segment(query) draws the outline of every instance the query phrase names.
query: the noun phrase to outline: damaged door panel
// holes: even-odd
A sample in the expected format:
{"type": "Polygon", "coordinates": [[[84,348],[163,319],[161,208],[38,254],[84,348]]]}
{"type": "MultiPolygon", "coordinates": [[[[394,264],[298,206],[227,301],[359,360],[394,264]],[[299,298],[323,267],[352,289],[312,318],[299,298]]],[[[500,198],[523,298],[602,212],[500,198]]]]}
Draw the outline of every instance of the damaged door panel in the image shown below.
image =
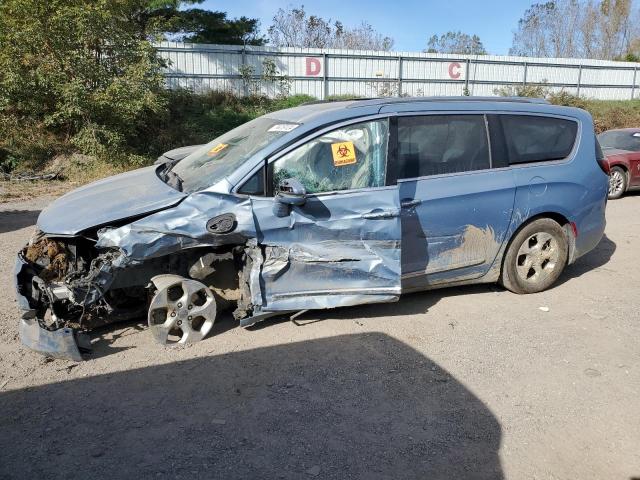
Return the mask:
{"type": "Polygon", "coordinates": [[[515,187],[511,170],[499,172],[478,172],[463,175],[427,178],[400,183],[400,197],[418,199],[420,204],[402,209],[403,231],[403,269],[407,283],[411,278],[426,279],[430,284],[482,277],[494,263],[510,225],[514,205],[515,187]]]}
{"type": "Polygon", "coordinates": [[[252,202],[258,237],[258,246],[262,250],[263,260],[260,277],[262,289],[263,311],[283,311],[328,308],[366,303],[396,301],[400,293],[400,244],[401,238],[399,198],[397,186],[377,189],[321,195],[308,198],[305,205],[294,207],[287,217],[274,216],[274,199],[254,198],[252,202]]]}
{"type": "Polygon", "coordinates": [[[462,115],[440,114],[411,115],[398,118],[398,148],[400,197],[402,201],[403,243],[403,275],[405,288],[421,288],[424,284],[435,285],[473,279],[483,277],[492,266],[502,246],[511,221],[515,195],[515,184],[512,170],[497,168],[503,166],[504,152],[489,143],[488,122],[483,114],[467,114],[462,115]]]}

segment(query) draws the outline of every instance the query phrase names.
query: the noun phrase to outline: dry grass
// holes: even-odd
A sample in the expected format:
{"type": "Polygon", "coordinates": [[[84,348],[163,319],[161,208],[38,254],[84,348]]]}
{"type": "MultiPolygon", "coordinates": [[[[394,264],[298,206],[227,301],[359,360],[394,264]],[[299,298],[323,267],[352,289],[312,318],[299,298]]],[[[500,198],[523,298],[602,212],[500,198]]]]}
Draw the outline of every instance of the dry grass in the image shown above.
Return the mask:
{"type": "Polygon", "coordinates": [[[607,130],[619,128],[625,128],[640,127],[640,100],[626,101],[608,101],[588,100],[583,107],[591,113],[594,119],[595,128],[597,133],[607,130]]]}
{"type": "Polygon", "coordinates": [[[56,158],[46,170],[60,172],[60,178],[53,180],[18,180],[0,181],[0,203],[43,196],[59,196],[73,189],[91,182],[135,168],[131,167],[116,166],[103,162],[83,159],[79,161],[72,158],[56,158]]]}

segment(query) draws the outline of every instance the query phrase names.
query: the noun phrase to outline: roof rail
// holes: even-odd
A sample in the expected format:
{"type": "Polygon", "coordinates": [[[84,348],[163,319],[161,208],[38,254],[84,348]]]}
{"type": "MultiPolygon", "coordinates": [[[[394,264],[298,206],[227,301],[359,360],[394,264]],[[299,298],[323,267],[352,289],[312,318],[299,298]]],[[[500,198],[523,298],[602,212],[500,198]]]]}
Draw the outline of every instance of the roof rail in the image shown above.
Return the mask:
{"type": "Polygon", "coordinates": [[[513,103],[551,104],[544,98],[522,97],[513,96],[509,97],[494,96],[433,96],[431,97],[402,97],[386,98],[376,99],[383,103],[423,102],[490,102],[513,103]]]}
{"type": "Polygon", "coordinates": [[[302,104],[302,106],[319,104],[323,104],[348,101],[349,102],[369,102],[372,104],[405,103],[410,102],[446,102],[451,101],[460,102],[499,102],[520,103],[543,104],[550,104],[550,102],[542,98],[524,97],[476,96],[433,96],[431,97],[389,97],[367,98],[345,98],[326,100],[309,101],[302,104]]]}

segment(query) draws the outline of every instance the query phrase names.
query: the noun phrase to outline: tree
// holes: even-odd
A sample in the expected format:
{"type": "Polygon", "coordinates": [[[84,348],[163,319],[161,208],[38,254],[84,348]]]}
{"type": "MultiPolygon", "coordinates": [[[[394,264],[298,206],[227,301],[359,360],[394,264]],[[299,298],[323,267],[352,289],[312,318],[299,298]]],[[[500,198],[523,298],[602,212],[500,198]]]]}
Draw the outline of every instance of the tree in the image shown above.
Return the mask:
{"type": "Polygon", "coordinates": [[[177,39],[185,42],[242,45],[263,45],[265,41],[259,32],[259,21],[243,16],[238,19],[228,19],[225,12],[213,11],[198,9],[189,9],[177,13],[169,32],[177,35],[177,39]]]}
{"type": "Polygon", "coordinates": [[[536,3],[526,10],[514,33],[511,54],[526,56],[574,58],[581,57],[607,59],[612,59],[626,56],[633,48],[634,40],[640,36],[640,28],[638,10],[634,10],[632,0],[555,0],[544,3],[536,3]]]}
{"type": "Polygon", "coordinates": [[[0,152],[15,157],[31,155],[35,143],[45,145],[44,151],[33,153],[35,157],[57,153],[51,145],[56,143],[51,137],[66,145],[70,143],[83,153],[110,159],[131,158],[132,151],[127,149],[131,139],[136,138],[150,117],[164,112],[164,81],[161,71],[163,64],[149,40],[157,32],[147,31],[142,40],[137,25],[130,21],[132,15],[143,7],[142,0],[96,0],[89,2],[82,0],[3,0],[0,4],[0,131],[0,152]]]}
{"type": "Polygon", "coordinates": [[[393,46],[393,39],[377,32],[370,24],[363,22],[357,27],[347,27],[339,21],[334,22],[330,19],[325,19],[315,15],[308,15],[303,6],[292,8],[287,10],[279,9],[273,19],[273,23],[268,29],[269,43],[278,47],[330,48],[381,50],[389,51],[393,46]]]}
{"type": "Polygon", "coordinates": [[[184,8],[188,5],[200,4],[204,0],[147,0],[140,3],[138,8],[132,10],[130,16],[132,22],[137,25],[141,37],[151,32],[161,32],[165,37],[180,41],[199,43],[210,43],[240,45],[246,44],[253,45],[264,45],[264,39],[259,32],[259,20],[243,16],[238,19],[229,19],[225,12],[208,10],[196,8],[184,8]]]}
{"type": "Polygon", "coordinates": [[[480,38],[476,35],[471,36],[465,33],[450,31],[440,36],[434,35],[428,40],[426,52],[431,53],[459,54],[470,55],[486,55],[487,52],[480,38]]]}

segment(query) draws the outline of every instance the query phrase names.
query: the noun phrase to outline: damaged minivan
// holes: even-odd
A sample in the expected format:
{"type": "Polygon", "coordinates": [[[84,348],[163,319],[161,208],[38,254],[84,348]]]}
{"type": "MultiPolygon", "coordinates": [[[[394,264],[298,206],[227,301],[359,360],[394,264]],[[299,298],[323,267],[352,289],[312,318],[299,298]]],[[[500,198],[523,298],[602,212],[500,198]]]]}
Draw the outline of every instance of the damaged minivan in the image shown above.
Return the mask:
{"type": "Polygon", "coordinates": [[[190,343],[206,338],[221,310],[231,311],[241,326],[247,327],[272,315],[396,300],[403,293],[455,285],[497,282],[517,294],[538,292],[552,286],[566,266],[596,246],[604,232],[608,177],[594,134],[592,118],[584,110],[550,105],[540,99],[454,98],[380,99],[314,103],[265,115],[234,129],[207,144],[165,157],[159,164],[98,181],[62,196],[40,213],[35,234],[17,256],[15,272],[18,304],[22,310],[19,332],[25,345],[46,355],[80,360],[91,347],[88,331],[106,324],[146,316],[151,335],[160,343],[190,343]]]}

